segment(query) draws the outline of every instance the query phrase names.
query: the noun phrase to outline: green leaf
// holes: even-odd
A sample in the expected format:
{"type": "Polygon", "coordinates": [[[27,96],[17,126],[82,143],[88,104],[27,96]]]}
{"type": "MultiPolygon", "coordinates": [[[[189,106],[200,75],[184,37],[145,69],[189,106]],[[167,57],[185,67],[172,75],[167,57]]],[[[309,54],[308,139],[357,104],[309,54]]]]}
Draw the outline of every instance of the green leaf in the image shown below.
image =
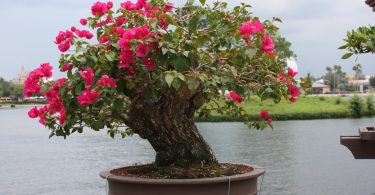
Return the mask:
{"type": "Polygon", "coordinates": [[[339,49],[345,49],[349,46],[346,45],[344,45],[338,48],[339,49]]]}
{"type": "Polygon", "coordinates": [[[201,4],[201,5],[205,5],[206,1],[207,0],[199,0],[201,4]]]}
{"type": "Polygon", "coordinates": [[[196,0],[187,0],[186,4],[189,5],[193,5],[195,1],[196,0]]]}
{"type": "Polygon", "coordinates": [[[105,53],[105,56],[108,61],[113,62],[115,57],[115,53],[110,51],[110,52],[105,53]]]}
{"type": "Polygon", "coordinates": [[[170,87],[175,77],[175,75],[167,74],[165,77],[165,79],[169,87],[170,87]]]}
{"type": "Polygon", "coordinates": [[[353,54],[354,53],[347,53],[343,55],[342,58],[342,59],[346,59],[350,58],[353,54]]]}
{"type": "Polygon", "coordinates": [[[182,81],[178,79],[174,79],[172,83],[172,87],[173,87],[177,90],[179,90],[180,86],[181,88],[182,81]]]}
{"type": "Polygon", "coordinates": [[[188,60],[183,56],[178,56],[173,59],[172,58],[171,64],[174,68],[176,70],[181,72],[187,70],[189,67],[188,60]]]}
{"type": "Polygon", "coordinates": [[[195,92],[195,91],[198,87],[200,83],[199,81],[193,78],[189,79],[186,81],[186,83],[188,87],[191,92],[195,92]]]}

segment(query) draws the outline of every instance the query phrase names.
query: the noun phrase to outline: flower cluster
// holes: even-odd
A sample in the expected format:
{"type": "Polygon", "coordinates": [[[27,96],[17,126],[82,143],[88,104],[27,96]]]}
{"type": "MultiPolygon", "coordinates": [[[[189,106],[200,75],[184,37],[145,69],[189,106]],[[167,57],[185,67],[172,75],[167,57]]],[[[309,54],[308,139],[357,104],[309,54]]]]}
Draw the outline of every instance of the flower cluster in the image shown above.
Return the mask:
{"type": "Polygon", "coordinates": [[[41,93],[41,88],[39,84],[40,79],[45,78],[47,79],[51,77],[52,75],[52,66],[48,63],[44,63],[40,65],[40,67],[30,73],[27,79],[25,80],[24,85],[24,93],[26,97],[29,97],[34,94],[41,93]]]}
{"type": "Polygon", "coordinates": [[[113,3],[111,2],[104,3],[100,2],[96,2],[91,8],[91,11],[92,15],[97,16],[101,16],[105,14],[113,7],[113,3]]]}
{"type": "MultiPolygon", "coordinates": [[[[49,104],[44,106],[39,109],[36,107],[32,108],[28,113],[29,117],[34,118],[39,117],[39,122],[44,125],[46,125],[45,118],[46,120],[47,115],[53,116],[51,115],[59,114],[58,119],[60,124],[64,124],[66,117],[65,109],[59,91],[63,84],[67,82],[67,79],[62,78],[52,83],[52,87],[44,93],[46,100],[49,104]]],[[[52,71],[51,73],[52,67],[49,63],[44,63],[46,64],[41,64],[41,66],[35,70],[31,72],[29,76],[25,82],[25,86],[24,88],[26,98],[36,93],[41,93],[40,87],[38,83],[41,78],[50,78],[52,75],[52,71]]]]}
{"type": "Polygon", "coordinates": [[[266,120],[267,120],[268,125],[269,124],[272,124],[272,118],[269,117],[269,115],[268,111],[264,110],[262,110],[259,115],[260,118],[266,120]]]}
{"type": "Polygon", "coordinates": [[[254,20],[256,21],[249,21],[242,23],[242,26],[240,30],[240,34],[245,41],[245,42],[249,42],[252,38],[252,36],[258,33],[262,34],[262,44],[261,49],[269,55],[272,55],[275,47],[275,45],[270,35],[265,35],[265,31],[263,26],[261,22],[258,20],[254,20]]]}
{"type": "Polygon", "coordinates": [[[64,52],[68,50],[73,43],[74,39],[72,31],[67,30],[64,32],[65,31],[60,31],[58,35],[56,37],[55,42],[58,46],[58,49],[62,52],[64,52]]]}
{"type": "Polygon", "coordinates": [[[233,100],[234,102],[239,103],[243,103],[244,100],[243,97],[242,97],[235,92],[233,91],[225,93],[224,97],[227,99],[233,100]]]}
{"type": "Polygon", "coordinates": [[[154,63],[153,59],[145,57],[149,54],[151,48],[153,47],[153,42],[149,43],[145,42],[148,38],[152,37],[153,33],[149,30],[148,26],[138,26],[140,27],[135,27],[131,29],[120,31],[122,30],[117,30],[117,32],[121,37],[117,42],[121,49],[120,56],[119,68],[127,68],[131,67],[131,65],[136,63],[135,56],[142,58],[142,60],[146,67],[149,72],[153,71],[154,63]],[[137,52],[133,51],[130,42],[133,40],[142,41],[144,43],[137,43],[137,52]]]}
{"type": "Polygon", "coordinates": [[[287,73],[288,77],[286,77],[285,72],[286,71],[281,71],[279,75],[279,80],[282,82],[287,83],[289,91],[289,92],[291,96],[289,99],[289,100],[291,103],[295,103],[297,101],[296,97],[298,97],[300,95],[299,90],[297,86],[293,85],[290,79],[290,78],[294,78],[298,73],[299,72],[295,72],[292,68],[288,68],[287,73]]]}

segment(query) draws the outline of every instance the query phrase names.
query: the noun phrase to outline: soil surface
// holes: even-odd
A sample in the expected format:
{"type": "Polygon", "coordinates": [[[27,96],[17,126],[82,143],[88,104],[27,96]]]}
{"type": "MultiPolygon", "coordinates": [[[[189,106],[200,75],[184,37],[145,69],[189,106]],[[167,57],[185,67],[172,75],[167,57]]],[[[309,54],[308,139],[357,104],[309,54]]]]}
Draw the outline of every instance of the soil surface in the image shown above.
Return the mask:
{"type": "Polygon", "coordinates": [[[253,171],[253,168],[248,166],[235,164],[225,163],[219,163],[221,164],[214,165],[194,166],[186,168],[181,167],[173,165],[163,167],[159,167],[154,164],[138,165],[121,168],[112,170],[111,173],[118,176],[137,177],[143,178],[158,179],[186,179],[205,178],[209,178],[236,175],[246,173],[253,171]]]}

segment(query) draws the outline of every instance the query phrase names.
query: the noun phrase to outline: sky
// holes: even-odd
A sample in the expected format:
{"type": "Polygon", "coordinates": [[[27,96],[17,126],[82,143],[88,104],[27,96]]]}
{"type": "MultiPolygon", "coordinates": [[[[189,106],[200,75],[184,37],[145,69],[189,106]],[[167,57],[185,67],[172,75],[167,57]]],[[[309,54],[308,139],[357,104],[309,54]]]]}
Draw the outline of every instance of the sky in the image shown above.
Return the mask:
{"type": "MultiPolygon", "coordinates": [[[[368,54],[350,58],[349,60],[340,60],[345,51],[336,49],[344,44],[343,40],[347,31],[362,26],[375,25],[375,13],[361,0],[316,0],[312,1],[290,0],[227,0],[230,7],[237,5],[242,1],[253,6],[250,10],[255,16],[259,16],[261,20],[272,19],[272,17],[280,17],[284,22],[278,25],[283,36],[292,43],[292,49],[297,55],[297,60],[299,76],[305,76],[309,72],[316,77],[324,75],[326,66],[341,65],[348,74],[353,74],[352,66],[360,62],[366,75],[375,75],[375,55],[368,54]]],[[[53,41],[60,30],[67,30],[73,25],[79,27],[79,19],[90,16],[90,6],[97,1],[91,0],[6,0],[0,0],[0,19],[2,17],[0,33],[0,76],[8,80],[15,79],[23,66],[28,72],[38,67],[40,63],[49,62],[54,66],[54,78],[62,76],[58,71],[58,60],[60,53],[53,41]]],[[[182,6],[186,0],[169,0],[177,6],[182,6]]],[[[114,5],[118,7],[123,0],[114,0],[114,5]]],[[[209,4],[213,0],[207,0],[209,4]]]]}

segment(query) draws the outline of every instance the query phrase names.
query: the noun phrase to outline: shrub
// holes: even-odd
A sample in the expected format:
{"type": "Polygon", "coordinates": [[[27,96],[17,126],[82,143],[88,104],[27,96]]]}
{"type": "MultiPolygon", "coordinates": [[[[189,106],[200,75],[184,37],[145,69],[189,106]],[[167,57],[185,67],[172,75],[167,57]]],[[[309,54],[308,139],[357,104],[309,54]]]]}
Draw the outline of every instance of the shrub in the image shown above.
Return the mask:
{"type": "Polygon", "coordinates": [[[358,118],[362,116],[363,112],[364,102],[363,104],[363,99],[361,98],[357,95],[356,95],[352,97],[349,103],[349,107],[351,111],[353,116],[358,118]]]}

